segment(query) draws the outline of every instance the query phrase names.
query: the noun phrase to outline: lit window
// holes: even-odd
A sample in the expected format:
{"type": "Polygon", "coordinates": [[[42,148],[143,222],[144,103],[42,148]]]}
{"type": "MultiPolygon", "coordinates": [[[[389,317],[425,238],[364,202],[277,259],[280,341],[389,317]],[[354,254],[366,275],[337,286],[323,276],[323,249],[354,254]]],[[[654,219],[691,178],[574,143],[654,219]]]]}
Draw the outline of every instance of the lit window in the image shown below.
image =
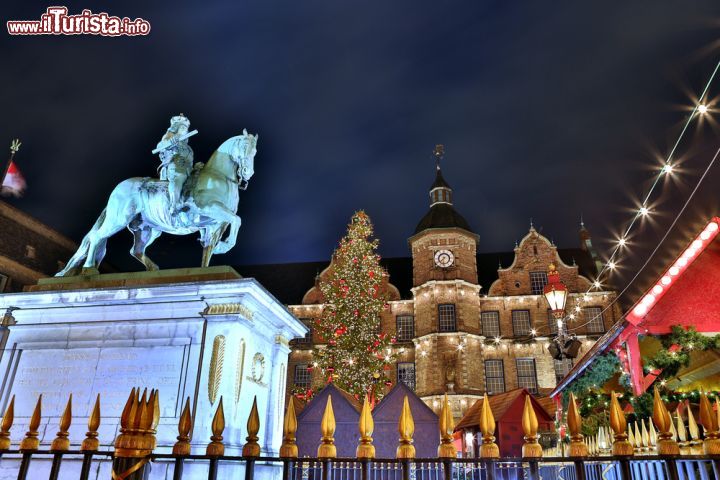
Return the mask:
{"type": "Polygon", "coordinates": [[[296,364],[294,372],[294,385],[300,387],[305,388],[309,388],[311,384],[311,373],[308,369],[308,364],[296,364]]]}
{"type": "Polygon", "coordinates": [[[484,361],[486,386],[485,387],[486,393],[491,394],[505,393],[505,384],[504,375],[503,360],[493,359],[484,361]]]}
{"type": "Polygon", "coordinates": [[[397,365],[397,380],[413,390],[415,390],[415,362],[398,362],[397,365]]]}
{"type": "Polygon", "coordinates": [[[414,336],[414,315],[397,315],[396,318],[396,337],[397,341],[402,342],[407,342],[411,341],[414,336]]]}
{"type": "Polygon", "coordinates": [[[534,295],[543,295],[544,288],[548,281],[547,276],[547,272],[543,271],[535,271],[529,273],[530,277],[531,293],[534,295]]]}
{"type": "Polygon", "coordinates": [[[584,318],[583,319],[587,326],[587,333],[604,333],[605,329],[602,311],[601,307],[587,307],[583,309],[584,318]]]}
{"type": "Polygon", "coordinates": [[[530,316],[530,312],[527,310],[513,310],[512,313],[513,335],[517,336],[523,336],[530,335],[531,328],[530,316]]]}
{"type": "Polygon", "coordinates": [[[556,381],[559,383],[569,372],[572,369],[573,365],[572,359],[566,358],[562,360],[554,360],[554,364],[556,381]]]}
{"type": "Polygon", "coordinates": [[[438,306],[438,310],[439,332],[453,332],[457,331],[455,304],[442,304],[438,306]]]}
{"type": "Polygon", "coordinates": [[[535,361],[533,358],[517,358],[516,361],[517,376],[518,382],[518,387],[527,389],[531,393],[537,393],[537,379],[535,361]]]}
{"type": "Polygon", "coordinates": [[[501,336],[500,322],[499,317],[499,312],[495,311],[486,311],[481,313],[481,324],[482,334],[486,337],[497,337],[501,336]]]}

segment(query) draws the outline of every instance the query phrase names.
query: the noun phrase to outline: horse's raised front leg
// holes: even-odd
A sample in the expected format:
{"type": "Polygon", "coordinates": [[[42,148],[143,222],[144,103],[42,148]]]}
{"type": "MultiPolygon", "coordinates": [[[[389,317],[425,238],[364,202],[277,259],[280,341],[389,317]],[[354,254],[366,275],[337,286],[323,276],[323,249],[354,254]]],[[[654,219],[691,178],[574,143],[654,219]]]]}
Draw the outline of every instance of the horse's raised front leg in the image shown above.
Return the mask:
{"type": "Polygon", "coordinates": [[[201,230],[201,236],[200,241],[203,246],[203,251],[201,267],[208,267],[215,248],[220,238],[227,227],[227,224],[221,224],[218,226],[206,228],[201,230]]]}
{"type": "MultiPolygon", "coordinates": [[[[226,240],[219,240],[211,252],[214,254],[222,254],[227,252],[234,247],[241,224],[241,218],[227,208],[221,202],[214,202],[209,205],[201,209],[202,214],[215,220],[217,223],[229,225],[230,229],[226,240]]],[[[225,226],[222,226],[219,231],[221,236],[225,226]]]]}
{"type": "Polygon", "coordinates": [[[138,228],[131,228],[134,236],[134,244],[130,251],[131,255],[140,261],[145,267],[147,271],[156,271],[160,269],[145,253],[147,247],[160,236],[162,232],[145,225],[138,228]]]}

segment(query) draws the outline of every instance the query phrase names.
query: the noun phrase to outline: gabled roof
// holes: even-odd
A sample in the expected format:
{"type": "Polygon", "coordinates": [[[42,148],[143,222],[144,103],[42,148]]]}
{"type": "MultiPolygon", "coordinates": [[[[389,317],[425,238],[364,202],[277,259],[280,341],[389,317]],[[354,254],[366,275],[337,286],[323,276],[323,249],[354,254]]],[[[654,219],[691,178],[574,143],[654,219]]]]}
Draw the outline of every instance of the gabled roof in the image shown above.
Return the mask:
{"type": "Polygon", "coordinates": [[[408,395],[408,399],[413,417],[416,422],[429,421],[438,422],[438,417],[429,406],[418,397],[416,393],[402,382],[398,382],[383,398],[373,410],[373,417],[376,421],[380,421],[388,419],[397,422],[404,397],[408,395]]]}
{"type": "MultiPolygon", "coordinates": [[[[489,396],[490,407],[496,422],[500,422],[513,404],[521,396],[529,396],[534,409],[540,421],[553,421],[553,416],[539,403],[537,399],[524,388],[520,388],[500,394],[489,396]]],[[[482,406],[484,399],[478,399],[467,411],[455,427],[455,431],[477,427],[479,426],[480,415],[482,406]]]]}
{"type": "Polygon", "coordinates": [[[328,396],[332,394],[333,400],[333,409],[338,410],[338,402],[345,402],[354,410],[359,414],[361,409],[361,404],[349,393],[331,383],[326,386],[308,402],[306,404],[298,416],[298,421],[304,420],[306,416],[318,415],[321,417],[324,411],[328,396]],[[314,408],[317,404],[319,408],[314,408]]]}

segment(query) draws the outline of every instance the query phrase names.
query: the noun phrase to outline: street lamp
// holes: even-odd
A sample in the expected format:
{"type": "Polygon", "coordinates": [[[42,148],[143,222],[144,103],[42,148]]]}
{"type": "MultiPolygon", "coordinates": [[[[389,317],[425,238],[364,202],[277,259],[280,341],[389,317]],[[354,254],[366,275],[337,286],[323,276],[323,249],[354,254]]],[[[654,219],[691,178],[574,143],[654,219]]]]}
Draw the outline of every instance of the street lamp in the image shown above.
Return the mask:
{"type": "Polygon", "coordinates": [[[566,334],[563,320],[568,293],[567,287],[562,282],[554,264],[550,264],[547,275],[548,281],[544,288],[544,295],[549,306],[553,316],[556,320],[558,333],[549,346],[548,349],[554,359],[561,360],[568,358],[577,358],[581,344],[574,335],[566,334]]]}
{"type": "Polygon", "coordinates": [[[552,314],[557,320],[561,320],[564,315],[567,296],[567,288],[560,279],[560,276],[553,264],[550,264],[547,276],[548,282],[544,288],[544,295],[550,307],[552,314]]]}

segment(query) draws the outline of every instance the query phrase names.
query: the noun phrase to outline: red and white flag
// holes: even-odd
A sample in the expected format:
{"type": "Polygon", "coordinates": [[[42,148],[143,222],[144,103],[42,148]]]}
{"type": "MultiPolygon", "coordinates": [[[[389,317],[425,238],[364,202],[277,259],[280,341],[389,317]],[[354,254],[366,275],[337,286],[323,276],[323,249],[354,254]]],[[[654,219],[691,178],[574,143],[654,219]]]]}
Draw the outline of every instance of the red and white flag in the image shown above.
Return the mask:
{"type": "Polygon", "coordinates": [[[5,195],[11,195],[17,197],[21,197],[27,186],[24,178],[13,161],[11,161],[6,174],[3,180],[0,192],[5,195]]]}

